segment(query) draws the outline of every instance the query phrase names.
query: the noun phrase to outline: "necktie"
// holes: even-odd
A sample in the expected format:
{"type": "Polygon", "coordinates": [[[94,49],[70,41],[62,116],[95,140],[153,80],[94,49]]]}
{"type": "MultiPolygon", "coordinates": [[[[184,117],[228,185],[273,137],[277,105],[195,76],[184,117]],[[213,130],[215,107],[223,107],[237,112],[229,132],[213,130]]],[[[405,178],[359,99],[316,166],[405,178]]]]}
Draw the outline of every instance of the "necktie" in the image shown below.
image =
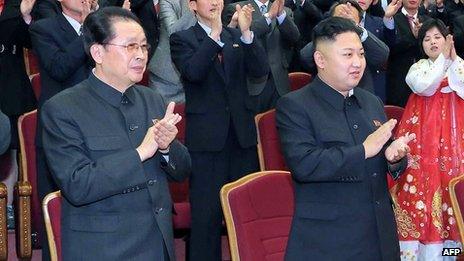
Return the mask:
{"type": "Polygon", "coordinates": [[[260,6],[260,10],[262,14],[268,13],[267,12],[267,6],[264,4],[260,6]]]}
{"type": "Polygon", "coordinates": [[[413,31],[415,26],[414,23],[414,16],[408,15],[407,16],[407,17],[411,31],[413,31]]]}

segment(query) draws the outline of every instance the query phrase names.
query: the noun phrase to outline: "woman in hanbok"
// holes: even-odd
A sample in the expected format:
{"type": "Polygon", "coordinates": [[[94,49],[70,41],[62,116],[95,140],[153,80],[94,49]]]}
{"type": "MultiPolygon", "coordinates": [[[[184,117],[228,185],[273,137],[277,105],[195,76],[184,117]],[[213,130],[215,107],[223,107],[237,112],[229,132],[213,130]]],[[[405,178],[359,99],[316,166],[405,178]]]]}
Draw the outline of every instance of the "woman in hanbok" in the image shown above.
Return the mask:
{"type": "Polygon", "coordinates": [[[407,133],[416,135],[416,139],[410,142],[410,152],[408,156],[408,167],[391,190],[396,207],[395,212],[398,228],[402,260],[443,260],[442,251],[444,247],[460,247],[459,235],[455,217],[450,201],[448,186],[450,180],[455,177],[464,174],[464,128],[464,62],[456,53],[452,35],[448,34],[447,28],[443,22],[437,19],[430,19],[423,24],[419,30],[418,37],[420,48],[428,59],[422,59],[412,65],[406,77],[406,82],[413,92],[409,98],[401,121],[398,126],[397,138],[407,133]]]}

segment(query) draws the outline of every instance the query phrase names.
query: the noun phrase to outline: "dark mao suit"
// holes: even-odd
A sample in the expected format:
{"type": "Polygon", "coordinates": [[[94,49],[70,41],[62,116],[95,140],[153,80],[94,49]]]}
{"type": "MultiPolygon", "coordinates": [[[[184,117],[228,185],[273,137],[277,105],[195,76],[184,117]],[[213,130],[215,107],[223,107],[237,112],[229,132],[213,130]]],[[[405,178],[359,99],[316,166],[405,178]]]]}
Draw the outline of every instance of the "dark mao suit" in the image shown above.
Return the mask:
{"type": "Polygon", "coordinates": [[[162,119],[165,113],[165,105],[160,95],[152,90],[142,86],[132,86],[123,94],[91,75],[88,80],[64,91],[49,100],[43,107],[43,144],[52,174],[63,195],[61,227],[63,260],[175,260],[174,253],[172,225],[172,204],[167,182],[168,178],[179,181],[186,177],[190,169],[190,159],[186,148],[176,140],[171,144],[168,163],[158,152],[151,158],[142,163],[136,149],[141,143],[152,123],[152,119],[162,119]]]}
{"type": "MultiPolygon", "coordinates": [[[[362,144],[368,135],[375,131],[377,125],[386,121],[382,102],[372,94],[360,88],[355,88],[352,96],[346,99],[339,93],[324,83],[317,77],[312,83],[300,90],[288,94],[280,99],[277,105],[276,120],[284,155],[293,177],[295,188],[295,211],[287,248],[286,260],[361,260],[399,260],[399,246],[391,198],[387,188],[386,175],[388,167],[383,150],[375,157],[365,160],[365,152],[362,144]]],[[[395,178],[406,167],[404,158],[392,171],[395,178]]]]}
{"type": "Polygon", "coordinates": [[[192,175],[190,179],[190,199],[192,210],[192,228],[190,242],[190,260],[219,260],[221,256],[220,236],[222,225],[222,213],[219,200],[219,189],[225,184],[258,169],[256,149],[256,129],[254,123],[254,106],[247,91],[246,76],[261,77],[268,74],[269,68],[264,50],[261,46],[256,44],[256,39],[250,44],[245,44],[240,40],[240,30],[224,27],[220,36],[221,40],[224,44],[223,48],[208,36],[203,28],[198,24],[186,30],[171,34],[171,52],[173,60],[180,72],[185,91],[186,103],[186,145],[190,152],[192,159],[192,175]],[[222,52],[222,64],[217,56],[222,52]]]}

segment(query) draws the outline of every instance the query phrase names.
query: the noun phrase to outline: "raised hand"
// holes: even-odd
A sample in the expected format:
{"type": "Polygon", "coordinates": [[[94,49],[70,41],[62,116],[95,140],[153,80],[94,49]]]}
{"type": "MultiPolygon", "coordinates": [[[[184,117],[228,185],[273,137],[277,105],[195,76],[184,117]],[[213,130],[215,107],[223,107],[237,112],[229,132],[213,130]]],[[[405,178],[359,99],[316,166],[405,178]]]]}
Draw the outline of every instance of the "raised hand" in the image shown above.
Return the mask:
{"type": "Polygon", "coordinates": [[[268,10],[268,14],[270,19],[272,19],[276,18],[279,12],[280,5],[280,1],[282,0],[275,0],[272,4],[270,8],[268,10]]]}
{"type": "Polygon", "coordinates": [[[408,143],[416,138],[415,134],[411,134],[407,133],[404,136],[400,137],[391,143],[385,151],[385,156],[387,160],[391,163],[396,163],[409,153],[410,149],[408,145],[408,143]]]}
{"type": "Polygon", "coordinates": [[[384,15],[385,16],[383,17],[388,19],[393,17],[398,11],[402,6],[402,0],[392,0],[390,4],[386,7],[384,15]]]}
{"type": "Polygon", "coordinates": [[[137,151],[142,162],[152,157],[158,149],[158,144],[155,139],[155,126],[153,126],[148,129],[144,138],[141,144],[137,147],[136,151],[137,151]]]}
{"type": "Polygon", "coordinates": [[[90,4],[90,9],[92,12],[97,10],[98,8],[98,0],[89,0],[90,4]]]}
{"type": "Polygon", "coordinates": [[[20,6],[20,10],[24,21],[29,24],[32,20],[32,18],[30,14],[35,3],[35,0],[22,0],[20,6]]]}
{"type": "Polygon", "coordinates": [[[229,24],[228,23],[228,27],[232,28],[236,28],[238,25],[238,19],[239,11],[237,11],[240,7],[240,5],[238,4],[235,6],[236,10],[233,15],[229,24]]]}
{"type": "Polygon", "coordinates": [[[249,31],[250,29],[251,24],[252,20],[252,13],[254,10],[254,9],[251,4],[247,4],[240,8],[239,4],[237,9],[236,9],[238,13],[238,24],[240,29],[242,33],[249,31]]]}
{"type": "Polygon", "coordinates": [[[168,149],[170,144],[175,138],[178,132],[176,125],[182,118],[178,113],[174,113],[175,102],[170,102],[167,107],[165,115],[163,119],[159,120],[154,120],[154,138],[158,145],[158,149],[164,150],[168,149]]]}
{"type": "Polygon", "coordinates": [[[449,34],[446,36],[445,43],[442,53],[446,60],[451,58],[451,50],[454,49],[454,45],[453,36],[450,34],[449,34]]]}
{"type": "Polygon", "coordinates": [[[422,22],[421,24],[418,18],[416,18],[415,20],[414,18],[413,24],[414,22],[414,26],[412,30],[413,35],[417,40],[418,34],[418,33],[422,25],[422,22]]]}
{"type": "Polygon", "coordinates": [[[392,131],[395,126],[397,122],[395,119],[391,119],[385,123],[381,126],[374,132],[369,135],[363,143],[363,144],[365,151],[365,159],[370,158],[376,156],[380,151],[388,140],[389,140],[392,135],[392,131]]]}
{"type": "Polygon", "coordinates": [[[275,0],[279,2],[277,16],[283,15],[282,14],[284,10],[284,4],[285,0],[275,0]]]}
{"type": "Polygon", "coordinates": [[[218,41],[220,39],[220,35],[222,31],[221,10],[222,12],[223,2],[219,3],[215,11],[214,11],[210,13],[211,27],[211,37],[216,41],[218,41]]]}
{"type": "Polygon", "coordinates": [[[131,11],[131,4],[129,0],[124,0],[122,7],[123,8],[127,10],[131,11]]]}

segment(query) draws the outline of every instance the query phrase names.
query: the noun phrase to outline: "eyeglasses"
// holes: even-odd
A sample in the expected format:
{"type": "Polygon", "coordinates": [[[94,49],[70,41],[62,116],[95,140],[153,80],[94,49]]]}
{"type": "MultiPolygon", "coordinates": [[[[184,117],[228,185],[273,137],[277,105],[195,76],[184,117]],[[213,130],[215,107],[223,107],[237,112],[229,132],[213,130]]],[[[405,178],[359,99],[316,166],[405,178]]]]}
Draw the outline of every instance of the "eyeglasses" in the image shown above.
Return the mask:
{"type": "Polygon", "coordinates": [[[128,53],[135,53],[139,48],[143,51],[141,52],[147,53],[151,48],[150,44],[147,43],[143,44],[134,43],[130,43],[126,45],[115,44],[111,43],[107,43],[104,45],[111,45],[115,46],[124,47],[128,53]]]}

